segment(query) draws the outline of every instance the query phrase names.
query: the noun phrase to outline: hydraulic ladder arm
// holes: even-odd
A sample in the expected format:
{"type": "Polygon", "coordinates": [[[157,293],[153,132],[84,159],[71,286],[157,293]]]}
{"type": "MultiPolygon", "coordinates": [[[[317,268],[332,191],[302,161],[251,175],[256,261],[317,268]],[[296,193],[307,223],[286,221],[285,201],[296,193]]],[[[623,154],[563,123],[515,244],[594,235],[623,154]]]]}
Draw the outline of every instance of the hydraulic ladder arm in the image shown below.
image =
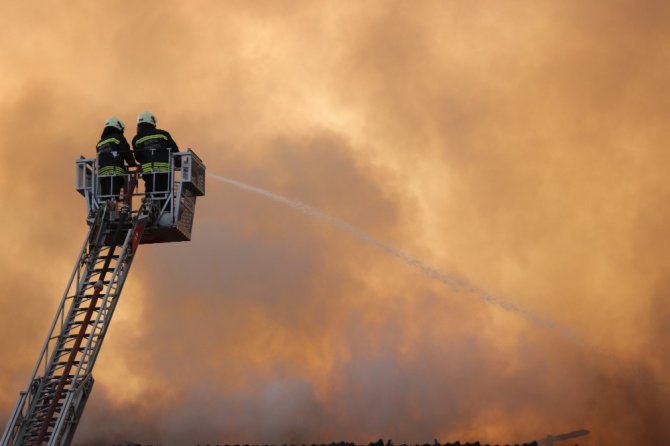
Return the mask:
{"type": "MultiPolygon", "coordinates": [[[[115,175],[112,180],[125,182],[124,197],[101,194],[96,158],[81,158],[76,161],[76,189],[86,200],[89,230],[31,377],[25,390],[21,392],[0,441],[0,446],[67,446],[71,442],[93,385],[92,371],[135,254],[140,244],[163,243],[190,240],[197,197],[205,195],[205,166],[192,149],[172,154],[166,190],[138,191],[139,172],[134,168],[129,169],[125,179],[115,175]],[[116,202],[120,197],[124,205],[119,213],[116,202]],[[132,204],[140,204],[136,210],[132,204]]],[[[165,175],[163,171],[141,175],[165,175]]]]}
{"type": "Polygon", "coordinates": [[[26,390],[22,391],[0,442],[0,446],[18,446],[69,445],[73,436],[94,381],[91,373],[150,214],[152,200],[146,200],[136,214],[132,215],[128,206],[123,207],[119,214],[110,202],[105,203],[97,209],[94,221],[85,240],[34,371],[26,390]]]}

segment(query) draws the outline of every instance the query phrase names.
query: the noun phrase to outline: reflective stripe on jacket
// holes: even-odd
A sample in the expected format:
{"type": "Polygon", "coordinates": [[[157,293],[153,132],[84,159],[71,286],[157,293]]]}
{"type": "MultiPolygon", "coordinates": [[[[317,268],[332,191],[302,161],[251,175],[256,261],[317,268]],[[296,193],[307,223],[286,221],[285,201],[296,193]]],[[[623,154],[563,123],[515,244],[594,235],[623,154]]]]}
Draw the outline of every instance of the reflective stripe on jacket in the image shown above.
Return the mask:
{"type": "MultiPolygon", "coordinates": [[[[148,123],[139,123],[138,128],[137,135],[133,138],[132,143],[136,160],[141,164],[143,173],[160,172],[165,172],[169,171],[171,158],[173,153],[178,153],[178,148],[171,136],[166,130],[159,129],[148,123]]],[[[177,167],[180,159],[176,159],[177,167]]]]}
{"type": "Polygon", "coordinates": [[[166,135],[160,134],[153,134],[155,135],[150,135],[142,137],[136,140],[135,143],[137,145],[153,139],[161,139],[167,141],[168,141],[168,137],[166,135]]]}
{"type": "Polygon", "coordinates": [[[165,162],[160,162],[156,161],[154,162],[150,162],[142,164],[141,168],[143,173],[162,172],[169,172],[170,168],[169,163],[165,162]]]}
{"type": "Polygon", "coordinates": [[[124,175],[128,172],[124,168],[116,166],[103,166],[98,169],[98,176],[120,175],[124,175]]]}
{"type": "Polygon", "coordinates": [[[132,166],[136,165],[134,157],[130,150],[130,147],[122,132],[112,126],[104,127],[100,140],[96,145],[98,172],[99,175],[126,175],[126,166],[132,166]]]}
{"type": "Polygon", "coordinates": [[[113,143],[120,146],[121,142],[119,139],[115,138],[108,138],[99,142],[96,146],[96,148],[100,148],[105,145],[111,143],[113,143]]]}

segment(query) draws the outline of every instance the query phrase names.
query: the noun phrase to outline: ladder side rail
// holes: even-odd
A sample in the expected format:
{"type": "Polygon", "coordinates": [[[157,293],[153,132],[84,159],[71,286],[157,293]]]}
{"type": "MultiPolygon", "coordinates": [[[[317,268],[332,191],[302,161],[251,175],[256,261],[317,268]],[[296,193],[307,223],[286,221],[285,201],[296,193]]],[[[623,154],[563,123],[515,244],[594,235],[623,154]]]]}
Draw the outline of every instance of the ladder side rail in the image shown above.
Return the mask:
{"type": "Polygon", "coordinates": [[[84,322],[81,326],[70,354],[62,373],[58,378],[58,380],[53,382],[54,389],[50,397],[50,401],[49,406],[45,407],[46,415],[36,420],[31,433],[38,438],[34,441],[34,445],[41,446],[43,441],[50,439],[54,431],[49,432],[52,423],[56,423],[58,419],[62,414],[63,403],[60,403],[61,399],[65,399],[75,383],[70,372],[72,366],[77,362],[77,357],[79,350],[79,346],[85,337],[84,333],[94,310],[98,296],[97,289],[95,294],[92,298],[85,315],[84,322]],[[60,410],[57,409],[60,404],[60,410]]]}
{"type": "Polygon", "coordinates": [[[108,209],[106,204],[102,206],[101,205],[102,211],[98,211],[97,215],[96,220],[91,227],[92,231],[89,241],[92,245],[97,246],[102,246],[103,244],[107,226],[102,224],[106,220],[108,209]]]}
{"type": "Polygon", "coordinates": [[[99,334],[96,335],[101,325],[108,325],[112,315],[108,315],[105,311],[109,304],[110,298],[116,300],[121,291],[117,286],[115,292],[111,292],[116,284],[119,271],[125,260],[124,258],[127,248],[130,244],[131,237],[133,233],[135,224],[126,234],[123,245],[123,247],[111,276],[107,285],[107,289],[101,300],[100,309],[97,313],[95,320],[91,325],[90,337],[82,354],[72,379],[74,384],[77,381],[81,373],[83,365],[86,364],[88,370],[92,369],[93,365],[91,361],[91,347],[95,344],[94,350],[98,350],[102,340],[99,334]],[[88,357],[88,363],[85,362],[88,357]],[[100,342],[96,342],[99,338],[100,342]]]}
{"type": "MultiPolygon", "coordinates": [[[[80,405],[86,403],[88,395],[86,391],[86,386],[88,382],[93,380],[92,374],[88,374],[76,387],[68,389],[61,409],[55,421],[52,431],[48,435],[47,446],[53,446],[59,444],[60,440],[67,436],[65,433],[71,425],[73,421],[77,423],[79,418],[76,414],[82,415],[83,409],[80,405]],[[76,421],[73,419],[76,417],[76,421]]],[[[72,436],[75,434],[72,431],[72,436]]]]}
{"type": "Polygon", "coordinates": [[[10,416],[9,420],[2,436],[0,440],[0,445],[5,446],[10,444],[9,441],[15,437],[18,432],[19,428],[19,421],[23,418],[22,409],[24,405],[27,398],[28,392],[24,391],[21,391],[17,403],[14,408],[10,416]]]}
{"type": "MultiPolygon", "coordinates": [[[[76,319],[86,312],[81,308],[85,300],[93,299],[93,296],[87,296],[85,292],[93,287],[89,286],[95,274],[87,269],[87,274],[83,275],[78,285],[76,295],[71,297],[77,301],[72,303],[68,316],[64,321],[59,338],[58,350],[54,350],[50,363],[52,367],[49,372],[54,373],[66,366],[56,364],[63,359],[63,355],[67,354],[62,350],[68,347],[68,343],[74,343],[75,339],[71,337],[75,334],[71,331],[77,324],[81,325],[84,322],[76,319]]],[[[95,255],[99,257],[102,250],[97,250],[95,255]]],[[[93,305],[89,301],[88,306],[93,305]]]]}
{"type": "MultiPolygon", "coordinates": [[[[61,337],[54,334],[57,328],[61,334],[64,327],[67,301],[72,299],[71,291],[73,288],[74,279],[81,276],[81,270],[83,267],[81,260],[87,251],[88,235],[83,244],[76,264],[66,286],[66,290],[61,300],[57,309],[56,315],[47,334],[47,338],[44,343],[39,358],[26,388],[30,388],[38,374],[42,364],[44,367],[44,375],[48,372],[47,368],[50,362],[47,353],[50,345],[61,337]]],[[[72,310],[71,305],[67,310],[72,310]]],[[[51,355],[55,352],[54,348],[51,355]]],[[[93,229],[92,227],[89,235],[93,229]]]]}
{"type": "MultiPolygon", "coordinates": [[[[39,358],[28,383],[28,387],[31,385],[38,373],[41,365],[44,364],[44,373],[46,373],[49,362],[47,359],[48,355],[49,344],[53,343],[52,341],[59,339],[58,335],[54,336],[54,332],[58,329],[61,333],[64,326],[64,318],[66,303],[72,297],[70,291],[76,277],[80,275],[81,263],[82,262],[78,261],[67,283],[65,292],[57,309],[56,316],[52,322],[51,326],[48,332],[47,338],[44,343],[39,358]]],[[[86,252],[88,237],[87,237],[80,251],[78,259],[81,259],[86,252]]]]}
{"type": "MultiPolygon", "coordinates": [[[[74,392],[70,389],[68,391],[62,407],[52,431],[49,435],[47,446],[50,446],[56,444],[57,440],[62,437],[62,432],[60,432],[64,423],[63,422],[69,412],[67,409],[71,406],[74,392]]],[[[41,441],[40,444],[34,446],[43,446],[41,441]]]]}
{"type": "MultiPolygon", "coordinates": [[[[75,279],[80,277],[85,264],[82,260],[87,251],[89,241],[96,226],[92,225],[82,245],[77,262],[74,267],[69,279],[64,293],[60,302],[35,366],[26,386],[26,390],[22,391],[5,430],[0,445],[5,446],[13,444],[21,430],[18,424],[29,418],[37,402],[35,396],[39,396],[42,387],[47,384],[46,380],[42,380],[39,385],[35,386],[43,367],[42,377],[46,375],[57,351],[56,347],[49,349],[50,345],[59,343],[64,326],[65,313],[72,313],[74,300],[71,292],[75,279]],[[60,331],[58,335],[54,335],[56,330],[60,331]],[[68,299],[71,303],[67,308],[68,299]]],[[[97,217],[102,222],[104,212],[100,212],[97,217]]]]}
{"type": "Polygon", "coordinates": [[[19,438],[22,445],[41,446],[44,439],[50,435],[48,432],[50,426],[54,419],[53,415],[59,405],[62,407],[60,400],[68,395],[62,395],[66,385],[72,386],[72,381],[70,373],[70,369],[75,360],[79,350],[79,346],[95,306],[97,295],[94,295],[85,314],[84,320],[79,329],[79,333],[76,337],[75,341],[68,355],[68,359],[63,367],[60,375],[53,375],[57,380],[51,379],[41,384],[45,389],[46,394],[44,395],[47,399],[43,402],[49,405],[41,407],[38,413],[37,407],[31,408],[30,415],[31,417],[21,431],[19,438]]]}
{"type": "Polygon", "coordinates": [[[81,373],[82,366],[86,363],[86,369],[90,371],[93,367],[103,341],[128,273],[138,245],[132,243],[133,238],[141,238],[148,217],[146,214],[150,206],[143,207],[144,213],[134,218],[134,223],[128,231],[124,239],[123,245],[110,279],[96,318],[91,327],[90,338],[82,354],[82,358],[74,374],[73,381],[78,379],[81,373]]]}
{"type": "MultiPolygon", "coordinates": [[[[107,287],[107,291],[102,299],[95,322],[92,322],[88,340],[80,358],[77,362],[76,369],[72,375],[70,388],[66,390],[66,397],[61,410],[56,418],[56,422],[49,436],[48,446],[57,445],[64,434],[64,430],[71,426],[71,410],[79,412],[78,404],[73,400],[75,396],[83,391],[81,387],[92,374],[93,367],[106,333],[106,329],[111,321],[114,305],[119,296],[118,287],[114,291],[110,289],[115,287],[115,281],[113,277],[107,287]]],[[[130,242],[130,238],[126,236],[126,243],[130,242]]]]}
{"type": "MultiPolygon", "coordinates": [[[[122,250],[123,261],[118,264],[119,271],[113,272],[119,278],[116,282],[113,297],[110,302],[109,307],[105,307],[101,306],[101,311],[107,311],[105,323],[100,326],[100,332],[96,338],[98,339],[93,346],[87,366],[91,370],[97,359],[101,346],[103,340],[110,325],[111,318],[118,303],[121,292],[126,280],[133,260],[136,252],[137,246],[133,248],[132,243],[132,239],[136,232],[139,225],[139,237],[141,237],[146,221],[146,216],[129,232],[123,251],[122,250]]],[[[96,323],[95,328],[99,327],[96,323]]]]}
{"type": "MultiPolygon", "coordinates": [[[[77,276],[76,288],[72,288],[72,276],[66,290],[66,294],[63,299],[63,304],[70,298],[71,302],[67,312],[64,307],[60,309],[60,324],[59,331],[57,336],[53,336],[53,328],[51,332],[52,336],[50,339],[52,344],[66,344],[67,340],[62,337],[68,334],[66,325],[74,318],[75,312],[79,309],[77,303],[80,303],[91,275],[91,271],[95,265],[95,261],[90,262],[91,258],[94,258],[100,255],[102,238],[106,228],[105,219],[107,213],[105,209],[98,213],[95,224],[91,226],[90,232],[99,229],[96,242],[91,244],[90,236],[85,242],[80,254],[78,263],[73,274],[77,276]],[[87,261],[83,261],[84,254],[88,256],[87,261]],[[69,292],[74,289],[74,293],[69,292]]],[[[54,348],[50,359],[44,363],[45,370],[43,376],[46,376],[49,371],[48,367],[58,359],[58,353],[57,348],[54,348]]]]}
{"type": "MultiPolygon", "coordinates": [[[[108,249],[106,256],[105,254],[104,264],[98,276],[98,281],[99,285],[94,286],[95,293],[93,299],[96,301],[100,298],[100,291],[101,291],[105,281],[105,276],[112,261],[113,261],[115,249],[118,245],[115,241],[120,234],[122,225],[129,214],[127,212],[121,215],[121,219],[113,236],[112,244],[108,249]]],[[[86,343],[85,351],[89,350],[95,331],[92,326],[90,331],[85,333],[89,327],[85,327],[83,334],[82,332],[83,337],[88,337],[88,341],[86,343]]],[[[91,301],[90,306],[89,313],[96,311],[95,306],[98,302],[91,301]]],[[[83,353],[78,361],[77,372],[78,372],[85,357],[83,353]]],[[[77,374],[75,374],[71,382],[72,382],[71,387],[73,387],[77,380],[77,374]]],[[[114,271],[118,268],[120,257],[116,260],[114,271]]],[[[97,311],[96,324],[100,317],[100,310],[97,311]]],[[[113,278],[108,281],[109,284],[113,283],[113,278]]],[[[128,239],[128,233],[125,238],[128,239]]],[[[86,286],[91,285],[88,282],[86,286]]],[[[101,308],[105,305],[101,305],[101,308]]]]}
{"type": "MultiPolygon", "coordinates": [[[[56,423],[50,435],[48,445],[53,446],[57,445],[59,439],[64,437],[62,430],[72,426],[66,423],[69,411],[65,409],[71,408],[73,396],[81,391],[81,386],[89,378],[98,355],[105,335],[109,327],[114,310],[118,301],[136,249],[132,248],[132,239],[139,225],[142,231],[145,223],[145,218],[136,218],[134,224],[128,231],[123,242],[122,249],[108,284],[95,320],[92,324],[89,339],[73,374],[71,380],[72,384],[67,394],[63,407],[57,418],[56,423]],[[83,371],[83,380],[81,377],[83,371]]],[[[79,407],[75,406],[73,410],[77,411],[79,407]]]]}
{"type": "MultiPolygon", "coordinates": [[[[60,410],[57,410],[61,398],[67,398],[67,392],[73,388],[76,384],[76,379],[70,374],[72,366],[80,367],[82,358],[79,354],[81,344],[87,336],[86,332],[93,314],[96,310],[97,301],[100,297],[101,285],[96,285],[92,296],[85,311],[85,314],[74,343],[64,364],[63,370],[57,382],[55,390],[51,396],[51,401],[46,412],[46,416],[37,421],[41,426],[35,442],[36,446],[41,446],[44,440],[53,440],[53,436],[54,430],[49,431],[52,422],[58,422],[58,419],[63,415],[62,406],[60,410]]],[[[127,213],[122,213],[121,218],[115,231],[112,240],[112,244],[107,252],[105,256],[104,265],[100,273],[98,283],[103,282],[105,275],[114,256],[114,251],[116,246],[115,242],[120,234],[121,228],[124,223],[127,213]]],[[[107,206],[105,203],[103,211],[99,215],[103,214],[107,206]]],[[[90,340],[87,340],[85,345],[89,346],[90,340]]],[[[96,246],[102,246],[102,244],[96,243],[96,246]]],[[[97,241],[104,242],[104,238],[97,241]]],[[[84,296],[77,296],[80,299],[84,296]]],[[[106,235],[102,233],[103,238],[106,235]]]]}
{"type": "Polygon", "coordinates": [[[54,436],[55,439],[53,444],[60,446],[69,446],[71,443],[80,419],[83,412],[94,383],[93,377],[89,374],[77,388],[77,390],[71,393],[66,400],[63,409],[65,414],[63,424],[58,431],[54,430],[54,435],[57,431],[58,435],[54,436]]]}
{"type": "MultiPolygon", "coordinates": [[[[101,309],[99,315],[101,320],[104,315],[104,320],[100,322],[96,322],[91,333],[91,339],[87,347],[82,356],[83,360],[80,364],[79,368],[86,367],[86,373],[91,373],[95,363],[108,329],[115,309],[118,302],[123,284],[128,273],[129,268],[124,268],[122,275],[115,286],[115,290],[111,293],[109,298],[101,305],[101,309]]],[[[79,378],[80,370],[74,375],[79,378]]]]}

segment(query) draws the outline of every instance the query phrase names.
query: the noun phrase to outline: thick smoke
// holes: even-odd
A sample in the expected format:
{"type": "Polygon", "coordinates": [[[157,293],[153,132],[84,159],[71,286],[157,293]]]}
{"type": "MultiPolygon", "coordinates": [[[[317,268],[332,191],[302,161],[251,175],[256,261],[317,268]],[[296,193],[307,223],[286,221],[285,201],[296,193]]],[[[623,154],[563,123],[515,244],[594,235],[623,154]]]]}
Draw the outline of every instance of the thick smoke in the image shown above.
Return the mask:
{"type": "Polygon", "coordinates": [[[346,222],[316,209],[309,205],[239,181],[214,174],[208,174],[209,178],[228,184],[243,190],[249,191],[303,213],[313,218],[320,220],[353,236],[360,240],[373,246],[385,253],[397,258],[406,264],[417,269],[432,279],[443,283],[455,291],[464,293],[522,317],[541,328],[557,330],[561,334],[570,340],[579,341],[569,330],[549,320],[528,312],[512,303],[499,297],[492,295],[470,283],[466,279],[452,274],[441,272],[420,260],[365,233],[346,222]]]}
{"type": "Polygon", "coordinates": [[[669,216],[667,124],[670,118],[668,6],[663,2],[593,1],[475,3],[443,2],[373,2],[344,4],[323,2],[121,2],[101,4],[79,0],[67,3],[26,1],[1,6],[0,135],[3,224],[0,269],[0,422],[4,422],[33,365],[85,231],[83,202],[73,189],[73,160],[91,154],[105,118],[115,114],[126,121],[130,138],[136,113],[151,109],[183,148],[192,146],[213,172],[288,196],[343,219],[378,240],[405,249],[441,271],[450,271],[497,296],[513,296],[517,306],[551,318],[606,354],[596,354],[522,319],[460,295],[358,240],[269,201],[212,181],[199,204],[191,243],[141,248],[95,370],[96,384],[77,436],[78,444],[109,444],[130,441],[169,444],[272,442],[369,441],[381,437],[410,442],[457,439],[512,443],[582,428],[592,430],[591,444],[668,443],[669,395],[664,381],[669,365],[668,257],[664,252],[669,216]]]}

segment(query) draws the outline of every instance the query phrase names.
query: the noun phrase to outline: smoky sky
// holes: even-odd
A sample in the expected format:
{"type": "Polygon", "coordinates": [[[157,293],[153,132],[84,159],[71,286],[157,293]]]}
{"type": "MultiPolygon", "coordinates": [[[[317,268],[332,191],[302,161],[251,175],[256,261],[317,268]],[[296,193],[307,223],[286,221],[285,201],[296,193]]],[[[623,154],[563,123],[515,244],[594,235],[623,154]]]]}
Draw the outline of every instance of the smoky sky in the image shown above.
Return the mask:
{"type": "Polygon", "coordinates": [[[670,440],[668,301],[670,189],[667,182],[670,56],[669,6],[653,1],[235,2],[200,1],[2,2],[0,6],[0,178],[3,229],[0,233],[0,420],[6,420],[31,371],[86,230],[84,202],[74,189],[74,162],[80,155],[92,156],[105,119],[113,114],[126,122],[130,140],[137,113],[150,109],[183,149],[190,147],[205,161],[208,170],[307,203],[439,269],[465,277],[476,286],[569,329],[585,342],[578,343],[438,283],[344,232],[276,203],[211,179],[197,208],[192,242],[141,247],[94,371],[96,383],[74,443],[92,445],[129,441],[166,444],[364,442],[391,437],[396,442],[468,441],[517,442],[584,428],[593,432],[585,444],[660,444],[670,440]]]}

